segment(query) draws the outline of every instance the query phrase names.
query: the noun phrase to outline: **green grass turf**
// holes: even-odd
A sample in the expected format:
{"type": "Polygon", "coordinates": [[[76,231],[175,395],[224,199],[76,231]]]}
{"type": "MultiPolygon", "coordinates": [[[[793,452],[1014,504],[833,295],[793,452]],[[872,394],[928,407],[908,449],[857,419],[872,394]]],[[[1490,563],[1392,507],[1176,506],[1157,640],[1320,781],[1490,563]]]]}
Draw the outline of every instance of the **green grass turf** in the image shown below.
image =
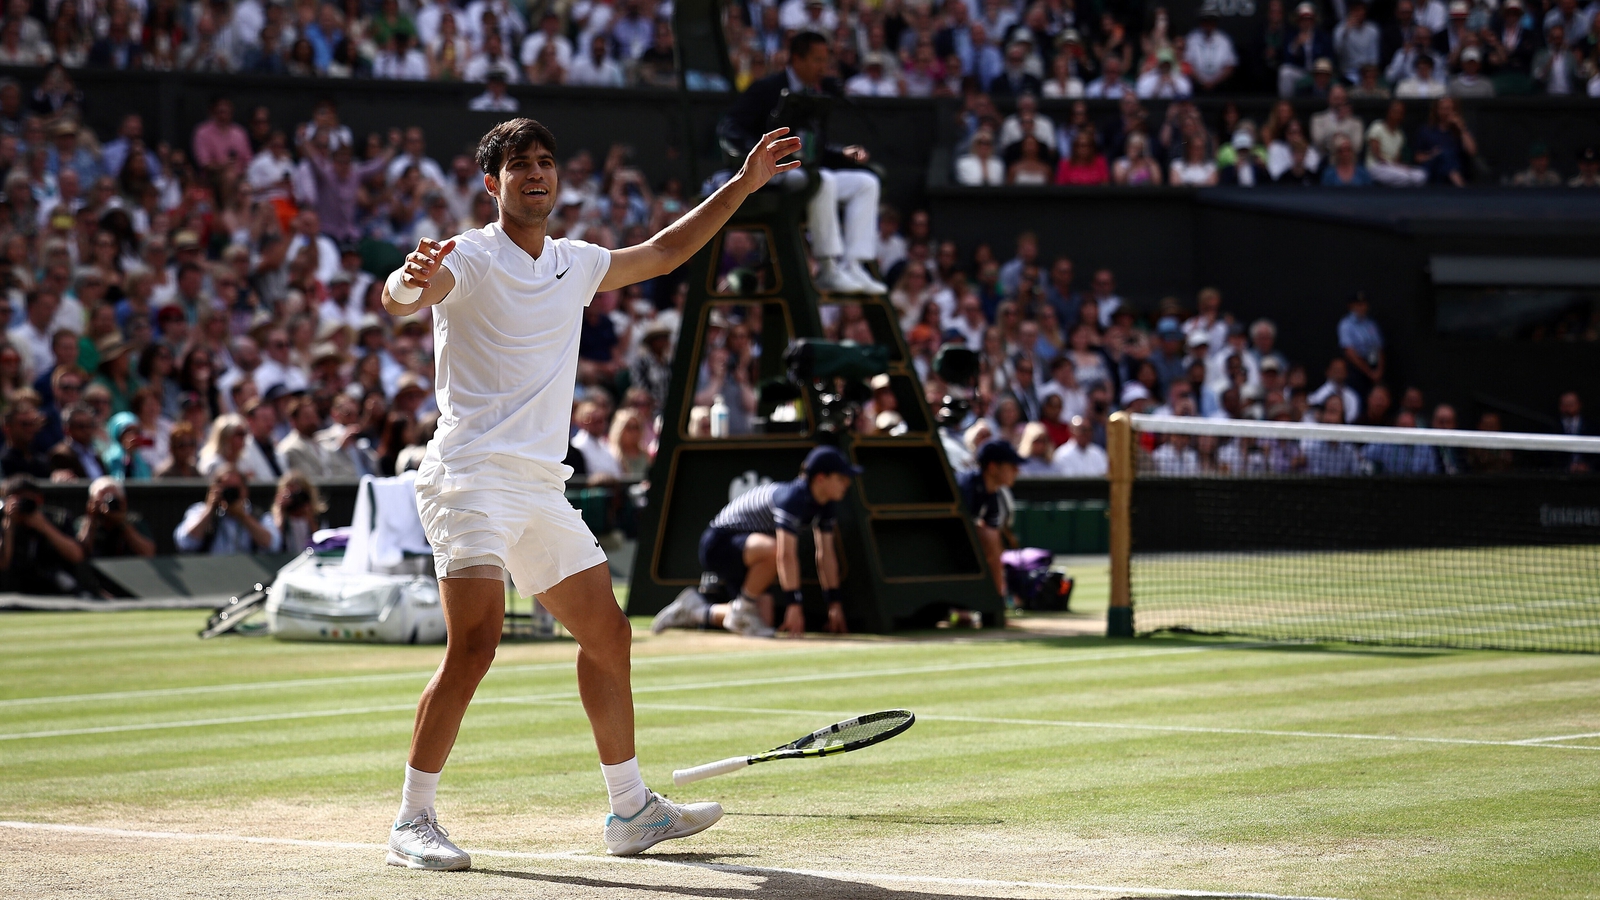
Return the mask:
{"type": "Polygon", "coordinates": [[[1131,574],[1137,627],[1142,633],[1175,626],[1203,632],[1261,636],[1277,639],[1339,640],[1425,646],[1600,652],[1600,546],[1469,548],[1351,552],[1167,554],[1134,555],[1131,574]]]}
{"type": "MultiPolygon", "coordinates": [[[[1499,742],[1600,732],[1600,657],[1465,651],[1386,651],[1338,646],[1260,646],[1206,639],[1002,639],[995,633],[762,644],[683,632],[654,637],[635,619],[639,743],[647,781],[675,796],[716,796],[732,814],[691,849],[745,865],[841,869],[870,856],[872,871],[944,874],[947,862],[969,877],[1366,898],[1543,898],[1596,896],[1600,849],[1594,804],[1600,793],[1600,737],[1574,738],[1553,746],[1365,740],[1359,734],[1499,742]],[[768,748],[846,714],[892,707],[913,708],[922,719],[905,737],[839,759],[766,765],[679,791],[668,788],[670,769],[768,748]]],[[[367,828],[342,840],[378,842],[396,799],[414,702],[441,648],[287,644],[261,638],[194,639],[204,616],[193,612],[0,615],[0,788],[7,820],[106,825],[258,833],[253,810],[347,805],[367,828]],[[145,730],[151,723],[250,720],[145,730]],[[172,691],[247,683],[254,689],[172,691]]],[[[469,846],[539,851],[501,838],[514,815],[598,821],[605,800],[571,670],[572,643],[507,644],[478,694],[440,791],[450,824],[469,846]]],[[[597,850],[598,828],[566,837],[567,845],[597,850]]],[[[269,833],[293,838],[297,826],[292,818],[269,833]]]]}

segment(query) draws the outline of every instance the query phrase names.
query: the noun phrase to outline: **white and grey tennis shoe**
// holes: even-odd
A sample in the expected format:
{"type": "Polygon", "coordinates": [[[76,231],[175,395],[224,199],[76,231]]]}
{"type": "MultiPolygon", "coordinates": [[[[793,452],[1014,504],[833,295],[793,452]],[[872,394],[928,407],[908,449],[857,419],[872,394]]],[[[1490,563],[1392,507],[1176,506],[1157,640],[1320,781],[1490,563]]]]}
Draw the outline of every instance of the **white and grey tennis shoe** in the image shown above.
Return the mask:
{"type": "Polygon", "coordinates": [[[737,598],[730,603],[723,624],[726,629],[740,635],[750,637],[769,638],[775,636],[775,630],[764,622],[755,603],[743,598],[737,598]]]}
{"type": "Polygon", "coordinates": [[[685,589],[653,618],[650,629],[653,634],[659,634],[670,628],[699,626],[704,622],[709,603],[694,587],[685,589]]]}
{"type": "Polygon", "coordinates": [[[429,870],[450,871],[467,869],[471,863],[470,855],[448,840],[448,832],[439,824],[433,809],[429,808],[410,821],[396,823],[391,832],[386,862],[390,865],[429,870]]]}
{"type": "Polygon", "coordinates": [[[651,791],[649,800],[641,810],[629,818],[611,814],[605,819],[604,837],[610,855],[625,856],[637,854],[662,841],[690,836],[702,832],[716,823],[723,815],[723,808],[716,802],[678,804],[651,791]]]}

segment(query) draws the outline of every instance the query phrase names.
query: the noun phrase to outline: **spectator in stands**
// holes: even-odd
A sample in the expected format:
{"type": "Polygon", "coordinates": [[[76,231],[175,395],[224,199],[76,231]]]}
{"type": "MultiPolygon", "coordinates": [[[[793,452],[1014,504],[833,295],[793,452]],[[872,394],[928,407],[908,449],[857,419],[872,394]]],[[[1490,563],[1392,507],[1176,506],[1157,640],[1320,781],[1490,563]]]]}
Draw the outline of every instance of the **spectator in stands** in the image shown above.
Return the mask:
{"type": "Polygon", "coordinates": [[[973,137],[969,152],[958,159],[956,165],[956,179],[959,184],[966,186],[987,186],[1005,184],[1005,164],[994,152],[994,134],[986,129],[980,131],[973,137]]]}
{"type": "Polygon", "coordinates": [[[49,465],[52,472],[61,472],[71,479],[96,479],[110,473],[106,464],[101,458],[94,445],[96,424],[93,410],[85,404],[77,403],[65,409],[62,418],[66,436],[50,450],[49,465]]]}
{"type": "Polygon", "coordinates": [[[1578,173],[1567,184],[1571,187],[1582,187],[1591,188],[1600,187],[1600,147],[1591,145],[1583,148],[1577,153],[1578,173]]]}
{"type": "Polygon", "coordinates": [[[196,128],[193,137],[193,159],[209,176],[215,184],[221,184],[223,179],[236,180],[242,177],[253,156],[245,130],[234,121],[234,110],[232,101],[223,95],[212,98],[210,106],[210,117],[196,128]]]}
{"type": "MultiPolygon", "coordinates": [[[[1466,462],[1464,452],[1461,448],[1450,446],[1439,446],[1434,448],[1438,461],[1438,470],[1444,474],[1451,475],[1461,474],[1466,471],[1466,462]]],[[[1457,427],[1456,409],[1448,404],[1439,404],[1433,412],[1429,426],[1434,429],[1453,430],[1457,427]]]]}
{"type": "Polygon", "coordinates": [[[1183,143],[1182,157],[1173,161],[1170,168],[1168,183],[1173,186],[1187,186],[1204,187],[1216,185],[1218,180],[1217,167],[1203,140],[1190,140],[1183,143]]]}
{"type": "Polygon", "coordinates": [[[150,446],[154,442],[144,434],[137,415],[132,412],[120,412],[113,415],[106,426],[111,440],[105,455],[105,466],[107,473],[120,481],[149,479],[154,473],[140,451],[150,446]]]}
{"type": "Polygon", "coordinates": [[[180,552],[219,555],[271,552],[279,543],[279,533],[270,511],[257,517],[251,507],[243,476],[234,466],[223,464],[213,472],[206,500],[191,505],[174,531],[174,542],[180,552]]]}
{"type": "Polygon", "coordinates": [[[1558,22],[1547,25],[1544,44],[1533,57],[1531,73],[1534,79],[1541,84],[1548,95],[1568,95],[1573,93],[1578,85],[1579,60],[1570,45],[1569,31],[1558,22]]]}
{"type": "Polygon", "coordinates": [[[1447,81],[1447,92],[1450,96],[1458,98],[1479,98],[1494,97],[1495,91],[1493,83],[1482,74],[1482,52],[1475,46],[1470,46],[1462,50],[1459,56],[1461,71],[1447,81]]]}
{"type": "Polygon", "coordinates": [[[1184,60],[1192,70],[1196,88],[1205,93],[1219,92],[1229,82],[1238,64],[1238,59],[1231,38],[1218,27],[1220,9],[1215,0],[1208,0],[1200,9],[1198,27],[1187,36],[1184,60]]]}
{"type": "Polygon", "coordinates": [[[1241,129],[1233,134],[1232,145],[1235,152],[1234,161],[1222,167],[1218,172],[1217,183],[1232,186],[1252,187],[1270,183],[1272,179],[1265,164],[1257,155],[1254,149],[1255,141],[1247,131],[1241,129]]]}
{"type": "Polygon", "coordinates": [[[1528,168],[1516,174],[1511,182],[1514,186],[1525,187],[1562,187],[1562,180],[1559,174],[1550,167],[1550,155],[1547,145],[1542,142],[1536,142],[1529,149],[1529,164],[1528,168]]]}
{"type": "Polygon", "coordinates": [[[506,91],[507,79],[503,71],[494,68],[485,75],[486,87],[485,92],[469,100],[469,109],[476,111],[515,113],[519,108],[519,103],[516,98],[509,96],[506,91]]]}
{"type": "Polygon", "coordinates": [[[400,80],[426,80],[430,75],[429,61],[425,53],[416,46],[416,36],[408,31],[396,28],[390,32],[388,45],[372,62],[372,76],[377,79],[400,80]]]}
{"type": "Polygon", "coordinates": [[[1365,398],[1360,423],[1367,426],[1382,427],[1389,425],[1388,417],[1392,407],[1392,399],[1388,388],[1382,384],[1375,384],[1368,392],[1365,398]]]}
{"type": "Polygon", "coordinates": [[[1361,81],[1361,69],[1368,65],[1377,65],[1379,61],[1381,37],[1378,27],[1367,18],[1367,6],[1363,0],[1353,0],[1346,6],[1345,19],[1333,30],[1332,47],[1339,74],[1349,82],[1361,81]]]}
{"type": "Polygon", "coordinates": [[[589,39],[587,52],[576,57],[567,73],[566,83],[572,85],[607,87],[621,87],[625,84],[622,68],[611,55],[609,38],[601,34],[593,34],[589,39]]]}
{"type": "Polygon", "coordinates": [[[1093,429],[1083,416],[1073,416],[1070,421],[1070,440],[1057,448],[1052,458],[1052,465],[1056,474],[1064,477],[1093,478],[1105,477],[1108,469],[1108,459],[1104,450],[1093,442],[1093,429]]]}
{"type": "Polygon", "coordinates": [[[1428,183],[1462,186],[1466,183],[1466,168],[1478,151],[1475,138],[1462,119],[1453,97],[1440,97],[1430,110],[1429,122],[1417,134],[1415,161],[1428,169],[1428,183]]]}
{"type": "Polygon", "coordinates": [[[845,93],[850,96],[883,97],[896,97],[905,95],[905,83],[888,69],[888,55],[878,50],[865,54],[862,71],[849,79],[845,84],[845,93]]]}
{"type": "MultiPolygon", "coordinates": [[[[1360,453],[1374,475],[1426,475],[1439,474],[1438,457],[1434,446],[1385,443],[1370,443],[1360,453]]],[[[1396,416],[1394,425],[1398,428],[1416,428],[1416,418],[1409,412],[1403,411],[1396,416]]]]}
{"type": "Polygon", "coordinates": [[[84,515],[79,517],[73,530],[77,541],[87,559],[96,559],[131,556],[152,557],[157,549],[143,518],[137,511],[129,509],[123,485],[113,478],[103,476],[90,483],[84,515]]]}
{"type": "Polygon", "coordinates": [[[1103,63],[1101,76],[1090,82],[1085,88],[1084,97],[1091,99],[1102,99],[1119,100],[1126,96],[1130,97],[1135,96],[1134,85],[1123,77],[1123,65],[1118,56],[1107,56],[1103,63]]]}
{"type": "Polygon", "coordinates": [[[1135,85],[1135,93],[1139,99],[1159,99],[1170,100],[1187,98],[1193,93],[1193,87],[1189,79],[1177,68],[1175,56],[1170,49],[1164,49],[1158,52],[1156,59],[1156,66],[1140,76],[1135,85]]]}
{"type": "MultiPolygon", "coordinates": [[[[1332,440],[1309,440],[1301,442],[1301,449],[1305,457],[1306,475],[1332,477],[1349,476],[1361,474],[1363,467],[1360,454],[1354,445],[1345,442],[1332,440]]],[[[1330,393],[1324,397],[1320,407],[1314,406],[1317,421],[1323,424],[1343,424],[1351,420],[1348,414],[1342,393],[1330,393]]]]}
{"type": "Polygon", "coordinates": [[[1041,92],[1042,84],[1039,74],[1028,70],[1028,60],[1033,51],[1032,40],[1019,30],[1007,42],[1004,53],[1004,64],[1001,72],[987,84],[988,93],[995,98],[1014,98],[1026,93],[1037,95],[1041,92]]]}
{"type": "Polygon", "coordinates": [[[357,473],[349,459],[336,451],[325,448],[317,439],[322,424],[315,399],[301,395],[289,401],[288,418],[292,430],[274,447],[281,468],[287,472],[292,470],[307,478],[318,479],[355,477],[357,473]]]}
{"type": "Polygon", "coordinates": [[[1083,186],[1098,186],[1110,183],[1110,172],[1105,156],[1098,151],[1092,131],[1085,129],[1077,132],[1072,140],[1070,154],[1063,157],[1057,168],[1055,179],[1056,185],[1083,186]]]}
{"type": "Polygon", "coordinates": [[[173,428],[169,436],[170,461],[153,473],[155,478],[197,478],[204,477],[197,466],[198,438],[199,433],[190,422],[179,422],[173,428]]]}
{"type": "Polygon", "coordinates": [[[1301,82],[1309,76],[1317,60],[1332,58],[1332,45],[1326,33],[1316,27],[1316,6],[1307,0],[1298,4],[1295,9],[1295,30],[1283,50],[1281,63],[1277,73],[1278,93],[1280,97],[1292,97],[1298,92],[1301,82]]]}
{"type": "Polygon", "coordinates": [[[251,481],[275,481],[282,474],[282,466],[278,461],[275,448],[276,432],[279,422],[274,401],[283,395],[281,386],[275,386],[265,397],[248,402],[243,408],[246,441],[235,464],[241,475],[251,481]]]}
{"type": "Polygon", "coordinates": [[[280,477],[269,516],[279,544],[273,550],[283,553],[300,553],[312,546],[314,533],[327,526],[322,517],[328,509],[315,484],[302,472],[290,468],[280,477]]]}
{"type": "MultiPolygon", "coordinates": [[[[1502,448],[1468,448],[1465,452],[1467,469],[1475,474],[1502,474],[1512,470],[1514,463],[1512,451],[1502,448]]],[[[1499,414],[1490,409],[1480,414],[1476,430],[1482,432],[1499,432],[1503,430],[1499,414]]]]}
{"type": "Polygon", "coordinates": [[[65,511],[45,504],[43,495],[31,477],[9,473],[0,487],[4,495],[3,525],[0,529],[0,587],[7,591],[43,595],[69,595],[86,593],[82,567],[85,557],[84,550],[69,532],[69,514],[65,511]]]}
{"type": "MultiPolygon", "coordinates": [[[[1359,417],[1361,412],[1359,394],[1347,384],[1347,362],[1345,357],[1336,357],[1329,362],[1326,371],[1326,380],[1317,390],[1308,396],[1308,403],[1314,407],[1325,408],[1329,397],[1339,397],[1337,407],[1344,423],[1354,423],[1359,417]]],[[[1319,421],[1326,419],[1325,415],[1319,415],[1319,421]]]]}
{"type": "MultiPolygon", "coordinates": [[[[1600,427],[1584,415],[1582,402],[1579,393],[1575,391],[1566,391],[1558,398],[1559,433],[1574,436],[1591,436],[1600,435],[1600,427]]],[[[1574,454],[1566,454],[1561,467],[1569,472],[1580,473],[1592,471],[1596,466],[1596,458],[1594,454],[1574,454]]]]}
{"type": "Polygon", "coordinates": [[[1389,104],[1385,117],[1372,123],[1366,131],[1366,168],[1375,183],[1391,186],[1418,186],[1426,182],[1427,172],[1421,168],[1403,163],[1406,138],[1404,129],[1405,105],[1400,101],[1394,101],[1389,104]]]}
{"type": "Polygon", "coordinates": [[[17,398],[12,400],[4,415],[5,451],[0,457],[0,474],[6,476],[25,475],[42,480],[50,479],[53,471],[49,457],[37,449],[35,440],[44,424],[43,417],[31,400],[17,398]]]}
{"type": "Polygon", "coordinates": [[[1356,154],[1354,142],[1345,133],[1339,133],[1333,136],[1332,154],[1329,165],[1324,168],[1321,181],[1324,186],[1345,187],[1361,187],[1373,185],[1373,180],[1365,167],[1361,165],[1356,154]]]}
{"type": "Polygon", "coordinates": [[[1125,155],[1116,161],[1112,171],[1112,177],[1115,184],[1123,186],[1160,186],[1162,182],[1159,164],[1148,155],[1148,142],[1143,134],[1135,133],[1128,136],[1125,148],[1125,155]]]}
{"type": "Polygon", "coordinates": [[[1329,92],[1327,109],[1312,116],[1310,122],[1310,139],[1313,146],[1325,155],[1331,155],[1334,135],[1342,134],[1350,139],[1352,147],[1363,146],[1364,131],[1360,119],[1355,114],[1349,100],[1347,90],[1341,85],[1335,85],[1329,92]]]}
{"type": "Polygon", "coordinates": [[[1409,99],[1431,99],[1445,96],[1447,89],[1445,80],[1439,76],[1440,68],[1435,56],[1429,51],[1417,50],[1415,59],[1411,63],[1411,71],[1400,79],[1396,84],[1395,93],[1396,98],[1409,99]]]}

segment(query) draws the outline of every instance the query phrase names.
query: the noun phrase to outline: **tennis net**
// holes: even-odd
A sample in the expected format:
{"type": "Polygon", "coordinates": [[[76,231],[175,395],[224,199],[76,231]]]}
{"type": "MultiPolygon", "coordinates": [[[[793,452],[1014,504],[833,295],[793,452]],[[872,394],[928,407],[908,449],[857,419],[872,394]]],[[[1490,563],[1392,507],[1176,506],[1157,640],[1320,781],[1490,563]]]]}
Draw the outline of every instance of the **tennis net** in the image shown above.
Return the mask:
{"type": "Polygon", "coordinates": [[[1176,631],[1246,635],[1276,640],[1326,640],[1424,646],[1600,652],[1600,473],[1600,438],[1226,420],[1118,414],[1111,432],[1113,607],[1131,603],[1133,614],[1112,612],[1112,633],[1176,631]]]}

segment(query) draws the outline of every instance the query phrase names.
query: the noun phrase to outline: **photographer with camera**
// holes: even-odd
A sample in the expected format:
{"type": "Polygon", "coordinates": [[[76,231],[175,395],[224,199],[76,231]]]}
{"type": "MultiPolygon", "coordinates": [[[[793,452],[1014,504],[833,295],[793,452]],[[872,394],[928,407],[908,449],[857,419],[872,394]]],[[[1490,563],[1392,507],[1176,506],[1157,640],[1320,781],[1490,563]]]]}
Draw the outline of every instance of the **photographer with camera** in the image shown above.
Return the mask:
{"type": "Polygon", "coordinates": [[[327,508],[315,485],[299,470],[291,468],[280,478],[270,515],[281,542],[277,549],[286,553],[300,553],[313,544],[312,535],[325,525],[320,518],[327,508]]]}
{"type": "Polygon", "coordinates": [[[125,556],[151,557],[155,555],[155,544],[139,514],[128,509],[124,488],[111,476],[102,476],[91,482],[85,513],[78,521],[75,529],[78,543],[89,559],[125,556]]]}
{"type": "Polygon", "coordinates": [[[3,524],[0,528],[0,590],[41,595],[71,595],[84,592],[81,564],[85,561],[84,549],[66,532],[68,515],[64,510],[43,505],[43,496],[33,479],[26,475],[12,475],[0,484],[4,490],[3,524]]]}
{"type": "Polygon", "coordinates": [[[237,468],[224,464],[214,472],[206,499],[189,507],[182,521],[174,531],[174,540],[180,552],[225,555],[245,553],[270,552],[278,545],[279,533],[270,513],[256,518],[249,502],[244,479],[237,468]]]}

